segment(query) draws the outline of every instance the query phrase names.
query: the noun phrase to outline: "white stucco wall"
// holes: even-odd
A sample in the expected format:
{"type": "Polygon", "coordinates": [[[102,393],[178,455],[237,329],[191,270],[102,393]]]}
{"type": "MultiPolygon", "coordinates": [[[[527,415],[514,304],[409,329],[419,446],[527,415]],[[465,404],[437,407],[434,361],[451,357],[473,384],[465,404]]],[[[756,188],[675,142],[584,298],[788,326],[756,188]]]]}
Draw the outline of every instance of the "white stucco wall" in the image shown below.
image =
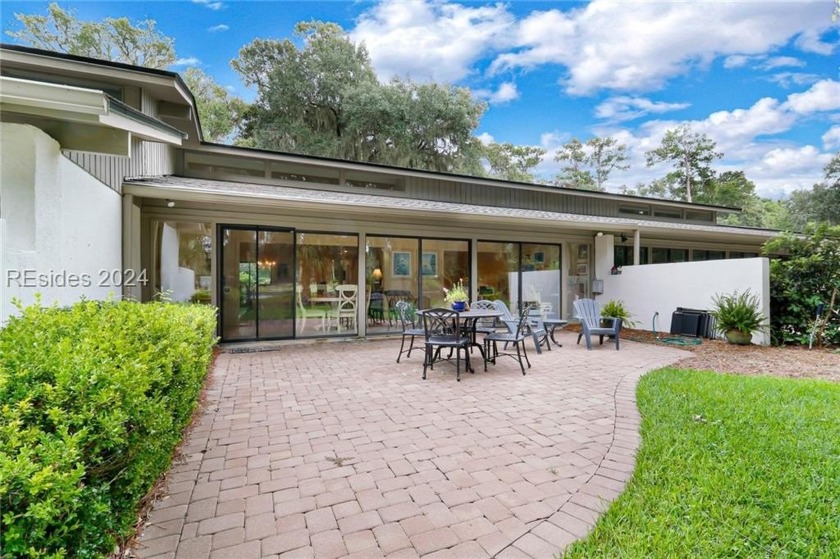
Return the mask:
{"type": "Polygon", "coordinates": [[[12,298],[19,298],[26,304],[32,303],[39,292],[45,304],[69,305],[83,296],[89,299],[105,299],[112,293],[118,297],[121,292],[121,201],[119,195],[63,156],[58,143],[42,131],[32,126],[8,123],[0,123],[0,268],[0,324],[17,311],[11,304],[12,298]]]}
{"type": "MultiPolygon", "coordinates": [[[[624,266],[621,275],[603,277],[605,292],[597,300],[601,303],[614,299],[622,300],[632,315],[638,329],[652,330],[652,318],[655,312],[659,313],[656,329],[667,334],[670,330],[671,314],[679,307],[698,309],[712,309],[712,296],[721,293],[743,292],[748,289],[753,293],[759,295],[762,311],[766,317],[770,317],[769,262],[767,258],[749,258],[635,266],[624,266]]],[[[753,343],[765,345],[770,343],[769,331],[753,333],[753,343]]]]}

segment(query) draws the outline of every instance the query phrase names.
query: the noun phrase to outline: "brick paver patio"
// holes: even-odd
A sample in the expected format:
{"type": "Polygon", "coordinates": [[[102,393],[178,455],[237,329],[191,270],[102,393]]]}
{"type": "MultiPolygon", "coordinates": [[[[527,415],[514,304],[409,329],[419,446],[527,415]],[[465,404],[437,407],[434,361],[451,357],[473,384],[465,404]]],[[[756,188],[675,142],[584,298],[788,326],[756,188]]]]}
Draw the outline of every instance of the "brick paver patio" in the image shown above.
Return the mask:
{"type": "Polygon", "coordinates": [[[588,352],[568,332],[557,336],[564,347],[530,357],[533,366],[523,378],[515,361],[506,358],[455,383],[454,365],[440,364],[421,381],[422,351],[396,365],[398,339],[289,345],[270,352],[221,354],[215,364],[205,409],[183,449],[184,459],[173,467],[168,479],[167,497],[156,502],[137,549],[138,557],[217,558],[318,557],[550,558],[590,530],[599,514],[622,490],[633,469],[639,422],[634,393],[638,378],[646,371],[672,363],[687,354],[676,349],[625,342],[617,353],[609,344],[588,352]]]}

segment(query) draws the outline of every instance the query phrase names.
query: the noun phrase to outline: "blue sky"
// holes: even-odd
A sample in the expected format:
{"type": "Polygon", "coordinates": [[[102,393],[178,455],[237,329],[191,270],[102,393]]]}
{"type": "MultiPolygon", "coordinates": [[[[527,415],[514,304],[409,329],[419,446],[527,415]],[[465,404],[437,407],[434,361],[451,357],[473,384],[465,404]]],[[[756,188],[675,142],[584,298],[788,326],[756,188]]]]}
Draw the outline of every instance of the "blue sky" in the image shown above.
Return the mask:
{"type": "MultiPolygon", "coordinates": [[[[763,196],[778,198],[795,189],[808,188],[821,179],[823,166],[840,145],[840,33],[831,19],[834,1],[646,2],[558,2],[554,1],[462,2],[443,0],[313,1],[194,1],[92,2],[60,1],[84,20],[126,16],[133,20],[155,19],[161,32],[173,37],[180,62],[171,69],[177,72],[195,64],[236,94],[250,100],[254,93],[245,89],[229,65],[241,47],[256,38],[290,38],[295,22],[314,19],[339,23],[355,42],[364,41],[381,80],[396,75],[466,86],[490,104],[478,131],[483,140],[542,146],[550,152],[537,171],[549,178],[559,170],[552,153],[571,137],[612,136],[628,146],[631,169],[611,176],[610,191],[664,176],[666,167],[645,168],[644,151],[655,148],[666,130],[684,122],[713,138],[726,157],[715,165],[719,171],[743,170],[763,196]]],[[[13,13],[46,13],[47,2],[2,2],[3,31],[20,28],[13,13]]]]}

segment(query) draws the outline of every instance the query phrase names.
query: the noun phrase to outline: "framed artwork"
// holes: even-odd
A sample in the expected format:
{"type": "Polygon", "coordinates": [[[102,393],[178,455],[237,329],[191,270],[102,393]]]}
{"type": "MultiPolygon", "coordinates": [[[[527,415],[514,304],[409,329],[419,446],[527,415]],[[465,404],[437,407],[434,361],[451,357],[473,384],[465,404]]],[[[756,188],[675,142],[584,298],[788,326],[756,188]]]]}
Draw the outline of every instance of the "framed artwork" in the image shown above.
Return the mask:
{"type": "Polygon", "coordinates": [[[576,275],[581,276],[589,275],[588,274],[588,265],[586,264],[578,264],[577,267],[576,271],[576,275]]]}
{"type": "Polygon", "coordinates": [[[392,254],[392,277],[411,277],[411,252],[395,251],[392,254]]]}
{"type": "Polygon", "coordinates": [[[533,255],[533,259],[534,263],[541,264],[545,262],[545,259],[544,252],[540,251],[538,252],[534,252],[533,255]]]}
{"type": "Polygon", "coordinates": [[[588,259],[589,249],[589,245],[579,245],[578,250],[578,259],[584,259],[582,260],[588,259]]]}
{"type": "Polygon", "coordinates": [[[437,254],[436,252],[423,252],[421,259],[421,276],[431,276],[435,277],[438,275],[437,254]]]}

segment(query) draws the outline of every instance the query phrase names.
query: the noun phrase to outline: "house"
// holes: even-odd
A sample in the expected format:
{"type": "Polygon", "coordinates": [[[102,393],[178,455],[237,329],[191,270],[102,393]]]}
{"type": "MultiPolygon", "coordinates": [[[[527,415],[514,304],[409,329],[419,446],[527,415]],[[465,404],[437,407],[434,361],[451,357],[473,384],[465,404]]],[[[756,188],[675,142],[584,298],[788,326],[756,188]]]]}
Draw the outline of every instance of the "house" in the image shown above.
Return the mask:
{"type": "Polygon", "coordinates": [[[2,146],[0,205],[0,321],[15,313],[12,297],[29,303],[39,292],[46,303],[69,304],[81,297],[131,296],[146,301],[158,296],[219,306],[219,333],[224,341],[377,334],[398,331],[391,309],[397,300],[409,300],[420,307],[441,306],[445,288],[462,279],[474,298],[502,298],[512,306],[531,301],[555,316],[570,316],[574,298],[598,295],[623,298],[641,314],[661,303],[665,317],[677,306],[707,306],[710,294],[739,287],[760,291],[768,310],[767,261],[757,255],[773,231],[717,226],[717,216],[731,208],[558,188],[220,145],[202,141],[195,101],[178,74],[16,46],[0,46],[0,139],[2,146]],[[622,276],[609,275],[615,264],[624,265],[622,276]]]}

